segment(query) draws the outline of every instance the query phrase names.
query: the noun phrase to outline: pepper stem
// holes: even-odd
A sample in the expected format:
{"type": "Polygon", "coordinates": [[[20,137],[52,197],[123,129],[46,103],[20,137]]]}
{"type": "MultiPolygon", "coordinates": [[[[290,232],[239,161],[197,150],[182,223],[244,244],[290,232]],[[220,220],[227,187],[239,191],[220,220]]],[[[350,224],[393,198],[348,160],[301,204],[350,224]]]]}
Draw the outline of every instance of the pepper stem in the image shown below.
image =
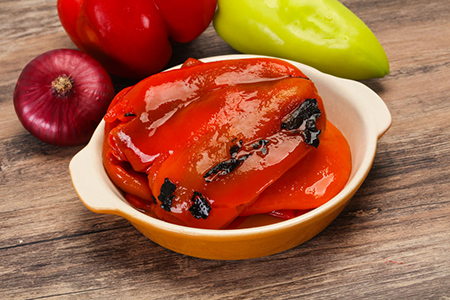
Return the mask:
{"type": "Polygon", "coordinates": [[[64,75],[60,75],[53,80],[51,84],[51,88],[53,93],[54,93],[61,97],[65,97],[69,95],[73,90],[74,79],[69,75],[62,74],[64,75]]]}

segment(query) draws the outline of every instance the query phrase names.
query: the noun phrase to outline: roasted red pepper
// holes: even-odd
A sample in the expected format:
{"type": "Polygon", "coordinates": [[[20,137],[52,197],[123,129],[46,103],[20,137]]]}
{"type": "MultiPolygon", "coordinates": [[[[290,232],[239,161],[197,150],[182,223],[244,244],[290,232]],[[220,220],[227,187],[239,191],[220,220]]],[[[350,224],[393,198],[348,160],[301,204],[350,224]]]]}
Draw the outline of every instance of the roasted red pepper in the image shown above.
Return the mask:
{"type": "Polygon", "coordinates": [[[321,138],[325,131],[327,121],[322,101],[313,83],[299,70],[288,63],[277,59],[259,58],[206,63],[190,60],[180,69],[154,75],[119,93],[113,101],[105,118],[104,164],[107,172],[113,181],[136,202],[136,197],[145,202],[145,210],[166,221],[201,228],[224,228],[256,200],[261,193],[298,163],[310,152],[320,148],[321,138]]]}
{"type": "Polygon", "coordinates": [[[269,213],[273,215],[281,215],[285,218],[296,215],[291,211],[300,210],[310,210],[316,208],[325,203],[338,194],[345,186],[350,176],[351,170],[351,155],[349,146],[344,136],[333,124],[328,121],[326,130],[320,140],[320,147],[314,149],[299,163],[286,172],[275,182],[269,187],[261,193],[257,200],[243,210],[240,216],[246,216],[258,214],[269,213]]]}
{"type": "Polygon", "coordinates": [[[119,76],[133,78],[141,78],[157,72],[164,68],[171,56],[172,51],[171,42],[184,43],[194,40],[207,28],[213,17],[216,7],[216,0],[129,0],[125,1],[117,0],[58,0],[57,7],[60,20],[62,25],[71,39],[80,50],[89,54],[98,60],[108,72],[119,76]]]}

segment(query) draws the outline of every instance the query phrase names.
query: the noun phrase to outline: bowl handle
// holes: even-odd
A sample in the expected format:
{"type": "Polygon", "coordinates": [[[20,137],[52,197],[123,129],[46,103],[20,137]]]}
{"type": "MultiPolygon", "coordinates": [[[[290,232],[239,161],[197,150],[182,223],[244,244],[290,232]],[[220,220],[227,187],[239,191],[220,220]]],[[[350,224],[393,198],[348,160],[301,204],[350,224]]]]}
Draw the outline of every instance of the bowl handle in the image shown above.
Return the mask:
{"type": "Polygon", "coordinates": [[[88,174],[89,167],[87,162],[88,158],[84,156],[82,151],[75,155],[70,162],[69,169],[71,176],[73,186],[79,198],[88,209],[94,212],[101,213],[107,213],[111,211],[110,207],[105,200],[104,195],[98,195],[99,191],[95,183],[99,181],[95,173],[88,174]]]}
{"type": "Polygon", "coordinates": [[[374,119],[377,130],[377,134],[378,140],[385,134],[392,124],[392,117],[390,112],[387,106],[380,96],[372,90],[363,84],[361,82],[359,85],[359,93],[366,96],[367,101],[364,102],[367,104],[371,115],[374,119]]]}
{"type": "MultiPolygon", "coordinates": [[[[70,162],[69,169],[74,188],[78,196],[85,206],[90,210],[97,213],[112,213],[117,214],[117,209],[116,204],[111,205],[111,199],[118,199],[122,196],[109,179],[103,167],[101,151],[103,138],[92,138],[88,145],[75,155],[70,162]]],[[[103,120],[94,133],[94,136],[103,135],[103,120]]]]}

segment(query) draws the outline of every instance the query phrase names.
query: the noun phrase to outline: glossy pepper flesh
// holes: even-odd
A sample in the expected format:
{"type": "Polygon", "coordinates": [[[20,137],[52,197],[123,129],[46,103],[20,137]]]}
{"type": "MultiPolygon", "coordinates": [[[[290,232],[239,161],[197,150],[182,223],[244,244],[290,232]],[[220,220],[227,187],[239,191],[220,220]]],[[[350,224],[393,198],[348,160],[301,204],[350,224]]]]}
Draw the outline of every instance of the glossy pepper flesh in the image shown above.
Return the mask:
{"type": "Polygon", "coordinates": [[[326,117],[322,101],[313,83],[300,71],[288,63],[280,60],[264,58],[235,60],[206,63],[188,61],[183,68],[154,75],[119,94],[113,101],[105,118],[106,124],[104,150],[105,167],[112,180],[125,191],[152,203],[152,212],[161,219],[175,223],[200,228],[224,228],[265,189],[303,158],[307,153],[319,145],[319,136],[325,131],[326,117]]]}
{"type": "Polygon", "coordinates": [[[340,131],[331,123],[327,121],[326,130],[320,140],[320,146],[314,149],[299,163],[287,171],[267,189],[263,191],[255,201],[241,212],[240,216],[245,216],[268,213],[276,214],[276,211],[283,211],[285,215],[287,211],[304,210],[310,210],[318,207],[326,203],[338,194],[345,186],[351,174],[351,155],[349,145],[346,139],[340,131]],[[291,199],[297,199],[295,202],[291,199]]]}
{"type": "Polygon", "coordinates": [[[294,60],[309,65],[327,73],[341,77],[359,80],[377,77],[383,77],[389,73],[389,64],[385,51],[371,30],[354,14],[346,7],[337,0],[278,0],[270,1],[248,0],[218,0],[218,8],[213,23],[216,31],[224,40],[234,48],[242,53],[261,54],[294,60]]]}
{"type": "Polygon", "coordinates": [[[108,72],[119,76],[133,78],[142,78],[159,71],[165,67],[171,57],[172,49],[171,42],[184,43],[194,40],[207,28],[211,21],[216,7],[216,0],[129,0],[125,1],[117,0],[58,0],[57,7],[60,20],[62,25],[71,39],[80,50],[89,54],[98,60],[108,72]]]}

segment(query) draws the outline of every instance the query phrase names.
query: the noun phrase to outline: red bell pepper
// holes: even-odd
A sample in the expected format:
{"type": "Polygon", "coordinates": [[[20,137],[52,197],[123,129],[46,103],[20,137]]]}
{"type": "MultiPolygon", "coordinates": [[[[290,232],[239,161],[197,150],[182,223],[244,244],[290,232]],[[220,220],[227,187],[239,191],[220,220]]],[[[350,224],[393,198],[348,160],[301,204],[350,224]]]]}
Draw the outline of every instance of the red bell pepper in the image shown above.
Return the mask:
{"type": "Polygon", "coordinates": [[[122,77],[137,78],[142,78],[159,71],[165,67],[171,57],[172,49],[171,42],[184,43],[194,40],[207,28],[213,17],[216,7],[216,0],[129,0],[125,1],[117,0],[58,0],[57,7],[60,20],[62,25],[71,39],[80,50],[89,54],[99,61],[108,72],[122,77]]]}
{"type": "Polygon", "coordinates": [[[266,188],[280,177],[319,144],[319,137],[325,129],[326,119],[323,103],[314,85],[301,71],[281,60],[259,58],[255,59],[223,61],[203,64],[195,61],[188,61],[181,69],[157,74],[120,93],[112,103],[105,118],[106,124],[104,150],[105,167],[112,180],[126,192],[135,195],[152,204],[152,211],[157,217],[174,223],[203,228],[223,228],[227,225],[266,188]],[[148,186],[141,186],[142,174],[148,175],[148,186]]]}

